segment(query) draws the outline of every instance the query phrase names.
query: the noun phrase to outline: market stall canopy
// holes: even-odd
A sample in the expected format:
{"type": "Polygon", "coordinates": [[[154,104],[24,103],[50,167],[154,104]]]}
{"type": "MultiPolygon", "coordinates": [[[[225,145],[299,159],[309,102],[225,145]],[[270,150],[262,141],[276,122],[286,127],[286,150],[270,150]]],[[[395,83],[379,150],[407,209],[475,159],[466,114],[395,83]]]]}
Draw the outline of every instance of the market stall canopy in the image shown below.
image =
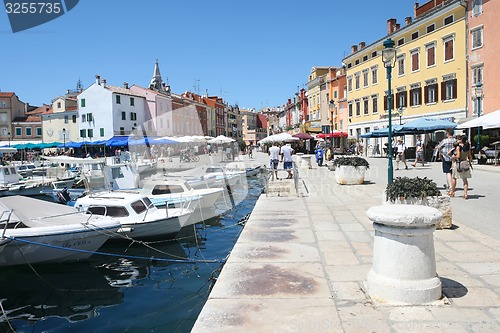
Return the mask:
{"type": "Polygon", "coordinates": [[[334,137],[335,138],[344,137],[348,137],[348,134],[345,132],[334,130],[333,132],[325,134],[326,133],[320,133],[316,135],[316,138],[330,138],[334,137]]]}
{"type": "Polygon", "coordinates": [[[459,125],[458,126],[459,129],[477,127],[483,127],[484,129],[495,128],[500,128],[500,110],[498,110],[491,113],[485,114],[484,115],[459,125]]]}
{"type": "Polygon", "coordinates": [[[425,132],[429,132],[439,130],[444,130],[457,127],[457,124],[453,122],[445,119],[423,117],[421,118],[415,119],[407,122],[399,127],[400,128],[395,129],[395,132],[400,133],[425,132]]]}
{"type": "MultiPolygon", "coordinates": [[[[371,138],[388,137],[389,133],[389,130],[387,126],[386,128],[382,128],[366,133],[360,135],[361,138],[371,138]]],[[[403,125],[393,125],[392,128],[392,135],[396,136],[397,135],[403,135],[406,133],[398,132],[402,126],[403,125]]]]}
{"type": "Polygon", "coordinates": [[[293,137],[301,139],[306,140],[314,139],[314,137],[306,133],[298,133],[293,135],[291,136],[293,137]]]}
{"type": "Polygon", "coordinates": [[[230,143],[235,141],[234,139],[230,138],[227,137],[223,135],[220,135],[208,141],[208,143],[219,144],[230,143]]]}
{"type": "Polygon", "coordinates": [[[113,136],[113,137],[107,140],[106,142],[106,146],[118,147],[123,146],[127,146],[129,137],[127,136],[113,136]]]}
{"type": "Polygon", "coordinates": [[[289,142],[301,140],[299,138],[295,137],[288,133],[280,133],[278,134],[272,135],[265,138],[259,141],[259,143],[265,144],[263,143],[283,142],[289,142]]]}
{"type": "Polygon", "coordinates": [[[164,144],[177,144],[180,142],[169,139],[163,138],[144,137],[136,140],[131,139],[130,141],[129,139],[129,145],[145,145],[164,144]]]}

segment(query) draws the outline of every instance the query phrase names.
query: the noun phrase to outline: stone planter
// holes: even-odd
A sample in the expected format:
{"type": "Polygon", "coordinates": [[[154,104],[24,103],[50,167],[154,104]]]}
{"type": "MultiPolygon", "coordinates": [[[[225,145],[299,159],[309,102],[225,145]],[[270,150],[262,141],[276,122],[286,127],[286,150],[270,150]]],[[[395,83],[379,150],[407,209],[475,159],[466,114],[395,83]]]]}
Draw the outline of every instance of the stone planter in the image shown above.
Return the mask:
{"type": "Polygon", "coordinates": [[[356,185],[363,184],[365,176],[366,166],[360,166],[356,167],[352,166],[341,165],[336,167],[335,172],[335,179],[338,184],[343,185],[356,185]]]}
{"type": "Polygon", "coordinates": [[[440,211],[442,215],[442,219],[436,224],[436,229],[447,229],[451,228],[452,224],[452,215],[451,202],[450,197],[444,196],[427,197],[422,199],[410,198],[402,200],[399,199],[394,202],[387,201],[385,190],[384,192],[383,202],[386,204],[406,204],[427,206],[435,208],[440,211]]]}

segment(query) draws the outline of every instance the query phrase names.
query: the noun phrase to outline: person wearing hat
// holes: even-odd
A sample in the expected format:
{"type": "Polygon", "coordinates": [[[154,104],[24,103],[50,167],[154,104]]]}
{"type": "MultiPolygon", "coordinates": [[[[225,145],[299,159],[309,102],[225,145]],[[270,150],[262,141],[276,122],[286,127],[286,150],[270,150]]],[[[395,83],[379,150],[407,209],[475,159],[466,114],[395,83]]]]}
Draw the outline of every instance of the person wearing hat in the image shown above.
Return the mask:
{"type": "Polygon", "coordinates": [[[399,138],[398,141],[397,147],[396,166],[396,170],[399,170],[399,162],[402,161],[405,165],[405,169],[408,169],[405,156],[406,146],[401,138],[399,138]]]}

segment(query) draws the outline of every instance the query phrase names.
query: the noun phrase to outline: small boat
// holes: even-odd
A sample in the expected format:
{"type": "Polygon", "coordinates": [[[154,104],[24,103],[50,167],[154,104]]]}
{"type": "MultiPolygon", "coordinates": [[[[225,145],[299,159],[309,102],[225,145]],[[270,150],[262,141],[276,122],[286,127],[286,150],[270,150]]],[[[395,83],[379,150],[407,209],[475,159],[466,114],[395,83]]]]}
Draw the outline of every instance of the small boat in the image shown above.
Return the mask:
{"type": "Polygon", "coordinates": [[[250,166],[246,166],[244,162],[230,162],[225,166],[226,170],[231,171],[245,171],[246,176],[249,177],[253,177],[257,175],[261,170],[261,165],[259,164],[250,166]]]}
{"type": "Polygon", "coordinates": [[[121,225],[117,220],[100,216],[91,216],[80,212],[74,208],[23,196],[9,196],[0,198],[0,209],[2,213],[0,220],[1,233],[0,240],[0,266],[10,266],[27,264],[54,263],[86,259],[114,234],[121,225]]]}
{"type": "Polygon", "coordinates": [[[226,188],[234,186],[246,176],[245,170],[227,170],[224,166],[214,165],[210,165],[206,166],[205,165],[196,167],[189,170],[177,172],[167,173],[167,176],[171,176],[175,177],[182,176],[191,176],[200,177],[204,179],[211,179],[212,187],[224,187],[226,188]]]}
{"type": "Polygon", "coordinates": [[[122,191],[102,191],[83,197],[77,199],[74,206],[81,211],[85,211],[94,215],[101,215],[115,218],[120,221],[121,227],[113,238],[117,239],[130,238],[137,239],[161,237],[173,235],[177,234],[186,223],[191,215],[192,210],[185,208],[171,208],[159,209],[144,195],[132,192],[122,191]]]}

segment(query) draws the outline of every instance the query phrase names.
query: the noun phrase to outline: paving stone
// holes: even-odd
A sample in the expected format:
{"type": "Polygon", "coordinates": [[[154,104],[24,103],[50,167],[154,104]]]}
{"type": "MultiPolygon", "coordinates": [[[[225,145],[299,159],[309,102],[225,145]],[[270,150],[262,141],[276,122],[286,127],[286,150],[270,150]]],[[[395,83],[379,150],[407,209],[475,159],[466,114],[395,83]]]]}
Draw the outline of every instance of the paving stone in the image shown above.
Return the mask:
{"type": "Polygon", "coordinates": [[[346,238],[343,232],[339,231],[316,231],[316,236],[318,241],[329,241],[333,242],[338,241],[344,241],[346,238]]]}
{"type": "Polygon", "coordinates": [[[447,244],[448,246],[456,251],[465,252],[490,252],[493,250],[490,246],[486,246],[482,244],[475,242],[468,241],[464,242],[451,242],[447,244]]]}
{"type": "Polygon", "coordinates": [[[397,307],[389,312],[389,319],[392,321],[401,321],[405,322],[410,321],[426,321],[434,319],[432,315],[429,311],[428,307],[418,306],[414,306],[410,307],[397,307]]]}
{"type": "Polygon", "coordinates": [[[491,290],[486,288],[472,287],[467,287],[466,293],[464,295],[462,289],[458,290],[454,290],[453,288],[443,288],[443,292],[452,300],[452,304],[457,306],[461,306],[469,308],[472,307],[481,307],[499,306],[500,300],[498,294],[491,290]],[[448,292],[450,294],[455,291],[459,292],[459,297],[452,297],[448,296],[448,292]]]}
{"type": "Polygon", "coordinates": [[[327,265],[333,265],[348,266],[359,265],[359,262],[356,256],[351,252],[326,251],[322,252],[324,258],[327,265]]]}
{"type": "Polygon", "coordinates": [[[365,231],[365,228],[360,224],[355,224],[351,223],[347,224],[341,223],[339,225],[342,230],[347,232],[348,231],[365,231]]]}
{"type": "Polygon", "coordinates": [[[340,230],[340,228],[338,224],[331,220],[332,221],[324,221],[326,222],[312,220],[312,223],[314,230],[319,231],[336,231],[340,230]]]}
{"type": "Polygon", "coordinates": [[[390,326],[388,324],[386,319],[381,312],[377,311],[369,304],[356,304],[351,306],[338,306],[338,311],[342,326],[345,333],[373,332],[382,333],[387,332],[391,332],[390,326]]]}
{"type": "Polygon", "coordinates": [[[373,239],[373,235],[372,235],[367,232],[345,232],[346,235],[349,240],[353,242],[371,242],[373,239]]]}
{"type": "Polygon", "coordinates": [[[330,285],[333,291],[334,296],[337,300],[346,301],[346,300],[351,301],[364,302],[368,301],[366,296],[362,289],[362,286],[360,286],[360,283],[354,282],[331,282],[330,285]]]}
{"type": "Polygon", "coordinates": [[[356,266],[325,266],[325,270],[328,274],[328,278],[332,281],[367,281],[367,275],[370,269],[371,269],[371,265],[358,265],[356,266]]]}
{"type": "Polygon", "coordinates": [[[292,243],[282,243],[252,242],[250,243],[240,243],[236,244],[232,251],[228,262],[238,262],[242,263],[259,262],[320,262],[320,256],[317,247],[308,244],[292,243]]]}
{"type": "Polygon", "coordinates": [[[491,251],[489,252],[444,252],[440,253],[446,260],[459,263],[475,263],[496,262],[500,262],[500,258],[499,254],[491,251]]]}
{"type": "Polygon", "coordinates": [[[491,319],[486,312],[478,309],[474,309],[468,308],[467,309],[450,306],[442,306],[440,307],[429,307],[428,310],[436,320],[448,322],[456,321],[463,322],[486,322],[491,319]]]}

